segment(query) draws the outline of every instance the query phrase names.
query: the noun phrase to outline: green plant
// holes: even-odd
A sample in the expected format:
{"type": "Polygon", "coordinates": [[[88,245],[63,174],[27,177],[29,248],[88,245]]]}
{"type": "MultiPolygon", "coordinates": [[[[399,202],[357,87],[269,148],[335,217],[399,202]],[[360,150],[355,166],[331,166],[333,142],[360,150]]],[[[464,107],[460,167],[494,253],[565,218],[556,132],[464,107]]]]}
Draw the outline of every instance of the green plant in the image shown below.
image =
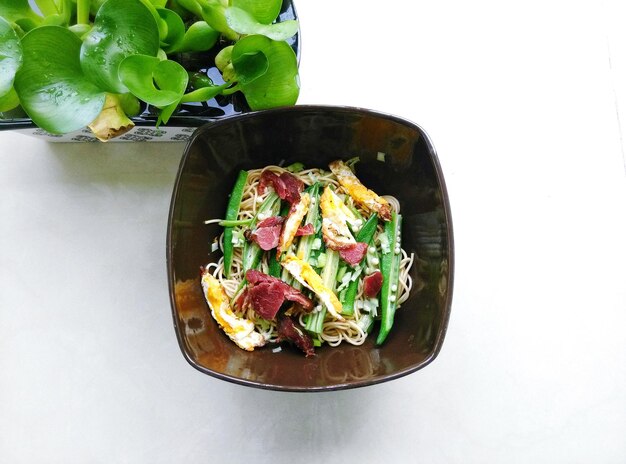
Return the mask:
{"type": "Polygon", "coordinates": [[[297,57],[286,41],[298,32],[298,23],[294,20],[276,22],[283,0],[35,0],[36,9],[31,8],[28,0],[3,0],[0,4],[0,111],[5,112],[20,106],[38,126],[52,133],[66,133],[88,126],[100,140],[107,140],[133,128],[131,118],[139,111],[140,101],[159,109],[158,124],[165,124],[181,103],[211,100],[216,96],[242,92],[250,108],[254,110],[295,104],[299,93],[297,57]],[[223,83],[215,84],[205,76],[192,75],[175,58],[176,54],[203,52],[220,46],[215,63],[222,74],[223,83]]]}

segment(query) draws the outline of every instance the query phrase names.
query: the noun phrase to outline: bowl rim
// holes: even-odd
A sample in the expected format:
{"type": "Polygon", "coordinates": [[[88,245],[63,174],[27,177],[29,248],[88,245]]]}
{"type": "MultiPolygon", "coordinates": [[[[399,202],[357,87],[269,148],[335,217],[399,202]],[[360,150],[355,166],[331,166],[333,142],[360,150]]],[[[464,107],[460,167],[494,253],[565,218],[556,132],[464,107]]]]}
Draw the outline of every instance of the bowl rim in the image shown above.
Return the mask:
{"type": "Polygon", "coordinates": [[[354,106],[303,104],[299,105],[261,110],[227,116],[205,124],[197,128],[186,143],[178,168],[171,196],[167,227],[166,248],[166,261],[169,296],[172,316],[178,344],[183,356],[190,365],[201,372],[215,378],[236,384],[266,390],[290,392],[322,392],[344,390],[380,384],[403,377],[422,369],[432,363],[440,354],[448,328],[452,305],[454,285],[455,253],[452,217],[448,192],[438,155],[430,137],[421,126],[408,119],[377,110],[354,106]],[[275,113],[302,113],[328,111],[347,113],[358,113],[388,120],[417,129],[424,136],[442,195],[442,204],[445,218],[448,247],[447,294],[443,307],[444,313],[431,354],[420,364],[403,369],[387,376],[323,386],[280,385],[249,380],[214,371],[195,362],[186,349],[181,328],[178,323],[174,287],[172,233],[174,218],[174,209],[181,181],[181,175],[190,154],[190,148],[202,134],[222,125],[275,113]]]}

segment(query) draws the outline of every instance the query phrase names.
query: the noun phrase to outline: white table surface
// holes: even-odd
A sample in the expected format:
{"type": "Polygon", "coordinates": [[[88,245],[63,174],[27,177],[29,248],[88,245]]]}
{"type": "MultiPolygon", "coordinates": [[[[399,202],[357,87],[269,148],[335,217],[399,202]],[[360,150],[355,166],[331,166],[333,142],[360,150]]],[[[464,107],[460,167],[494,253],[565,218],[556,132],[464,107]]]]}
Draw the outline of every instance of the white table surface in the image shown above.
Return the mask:
{"type": "Polygon", "coordinates": [[[181,355],[172,325],[165,269],[165,233],[171,191],[184,144],[52,144],[9,131],[0,134],[0,463],[290,463],[294,462],[557,463],[625,463],[626,457],[626,35],[618,1],[412,1],[304,0],[297,3],[302,29],[301,96],[299,102],[359,106],[396,114],[418,123],[429,133],[437,149],[449,189],[455,229],[456,267],[453,308],[446,340],[437,360],[421,371],[386,384],[342,392],[303,394],[263,391],[216,380],[191,368],[181,355]]]}

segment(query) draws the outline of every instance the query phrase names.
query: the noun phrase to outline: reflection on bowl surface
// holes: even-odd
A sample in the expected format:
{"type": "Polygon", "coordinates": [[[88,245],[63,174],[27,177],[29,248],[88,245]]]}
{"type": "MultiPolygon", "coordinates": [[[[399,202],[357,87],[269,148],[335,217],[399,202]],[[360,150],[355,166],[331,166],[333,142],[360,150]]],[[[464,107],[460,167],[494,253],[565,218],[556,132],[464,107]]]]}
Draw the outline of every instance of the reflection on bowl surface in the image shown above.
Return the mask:
{"type": "Polygon", "coordinates": [[[168,228],[167,259],[170,294],[175,327],[181,349],[186,359],[200,371],[225,380],[262,388],[293,391],[314,391],[350,388],[387,381],[413,372],[427,365],[436,357],[442,346],[451,308],[453,275],[453,239],[450,209],[443,176],[435,151],[427,135],[419,126],[397,117],[362,109],[318,106],[298,106],[245,114],[224,119],[197,129],[187,147],[181,163],[172,198],[168,228]],[[417,257],[411,271],[414,283],[410,297],[396,313],[393,329],[383,346],[375,346],[373,336],[361,346],[342,345],[317,349],[315,357],[307,358],[295,349],[284,345],[277,351],[273,345],[251,352],[242,351],[226,337],[211,317],[200,286],[200,267],[219,259],[219,252],[211,252],[211,240],[220,233],[219,226],[203,224],[207,218],[223,217],[230,192],[238,171],[271,165],[301,162],[308,167],[327,168],[329,162],[338,158],[346,159],[358,156],[357,174],[364,184],[382,195],[392,195],[399,199],[403,218],[403,248],[417,257]]]}

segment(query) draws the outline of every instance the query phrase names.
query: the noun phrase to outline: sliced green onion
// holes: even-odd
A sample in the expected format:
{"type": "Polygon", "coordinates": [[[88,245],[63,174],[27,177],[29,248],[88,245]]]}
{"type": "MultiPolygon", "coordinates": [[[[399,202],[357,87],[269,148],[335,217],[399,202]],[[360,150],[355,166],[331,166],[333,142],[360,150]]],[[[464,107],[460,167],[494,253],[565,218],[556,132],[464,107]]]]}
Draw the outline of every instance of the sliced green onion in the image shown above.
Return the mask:
{"type": "MultiPolygon", "coordinates": [[[[347,287],[344,300],[342,300],[342,314],[349,315],[353,314],[354,310],[354,303],[358,289],[359,283],[358,278],[362,272],[364,266],[361,262],[354,270],[352,274],[351,281],[347,287]]],[[[356,238],[357,242],[367,243],[369,247],[373,241],[374,234],[375,234],[378,222],[378,218],[377,214],[372,214],[358,232],[356,238]]]]}
{"type": "MultiPolygon", "coordinates": [[[[229,199],[226,212],[225,219],[231,221],[236,220],[239,213],[241,201],[248,174],[247,171],[241,170],[238,175],[229,199]]],[[[233,258],[233,226],[229,226],[224,229],[224,246],[224,274],[228,279],[230,276],[233,258]]]]}

